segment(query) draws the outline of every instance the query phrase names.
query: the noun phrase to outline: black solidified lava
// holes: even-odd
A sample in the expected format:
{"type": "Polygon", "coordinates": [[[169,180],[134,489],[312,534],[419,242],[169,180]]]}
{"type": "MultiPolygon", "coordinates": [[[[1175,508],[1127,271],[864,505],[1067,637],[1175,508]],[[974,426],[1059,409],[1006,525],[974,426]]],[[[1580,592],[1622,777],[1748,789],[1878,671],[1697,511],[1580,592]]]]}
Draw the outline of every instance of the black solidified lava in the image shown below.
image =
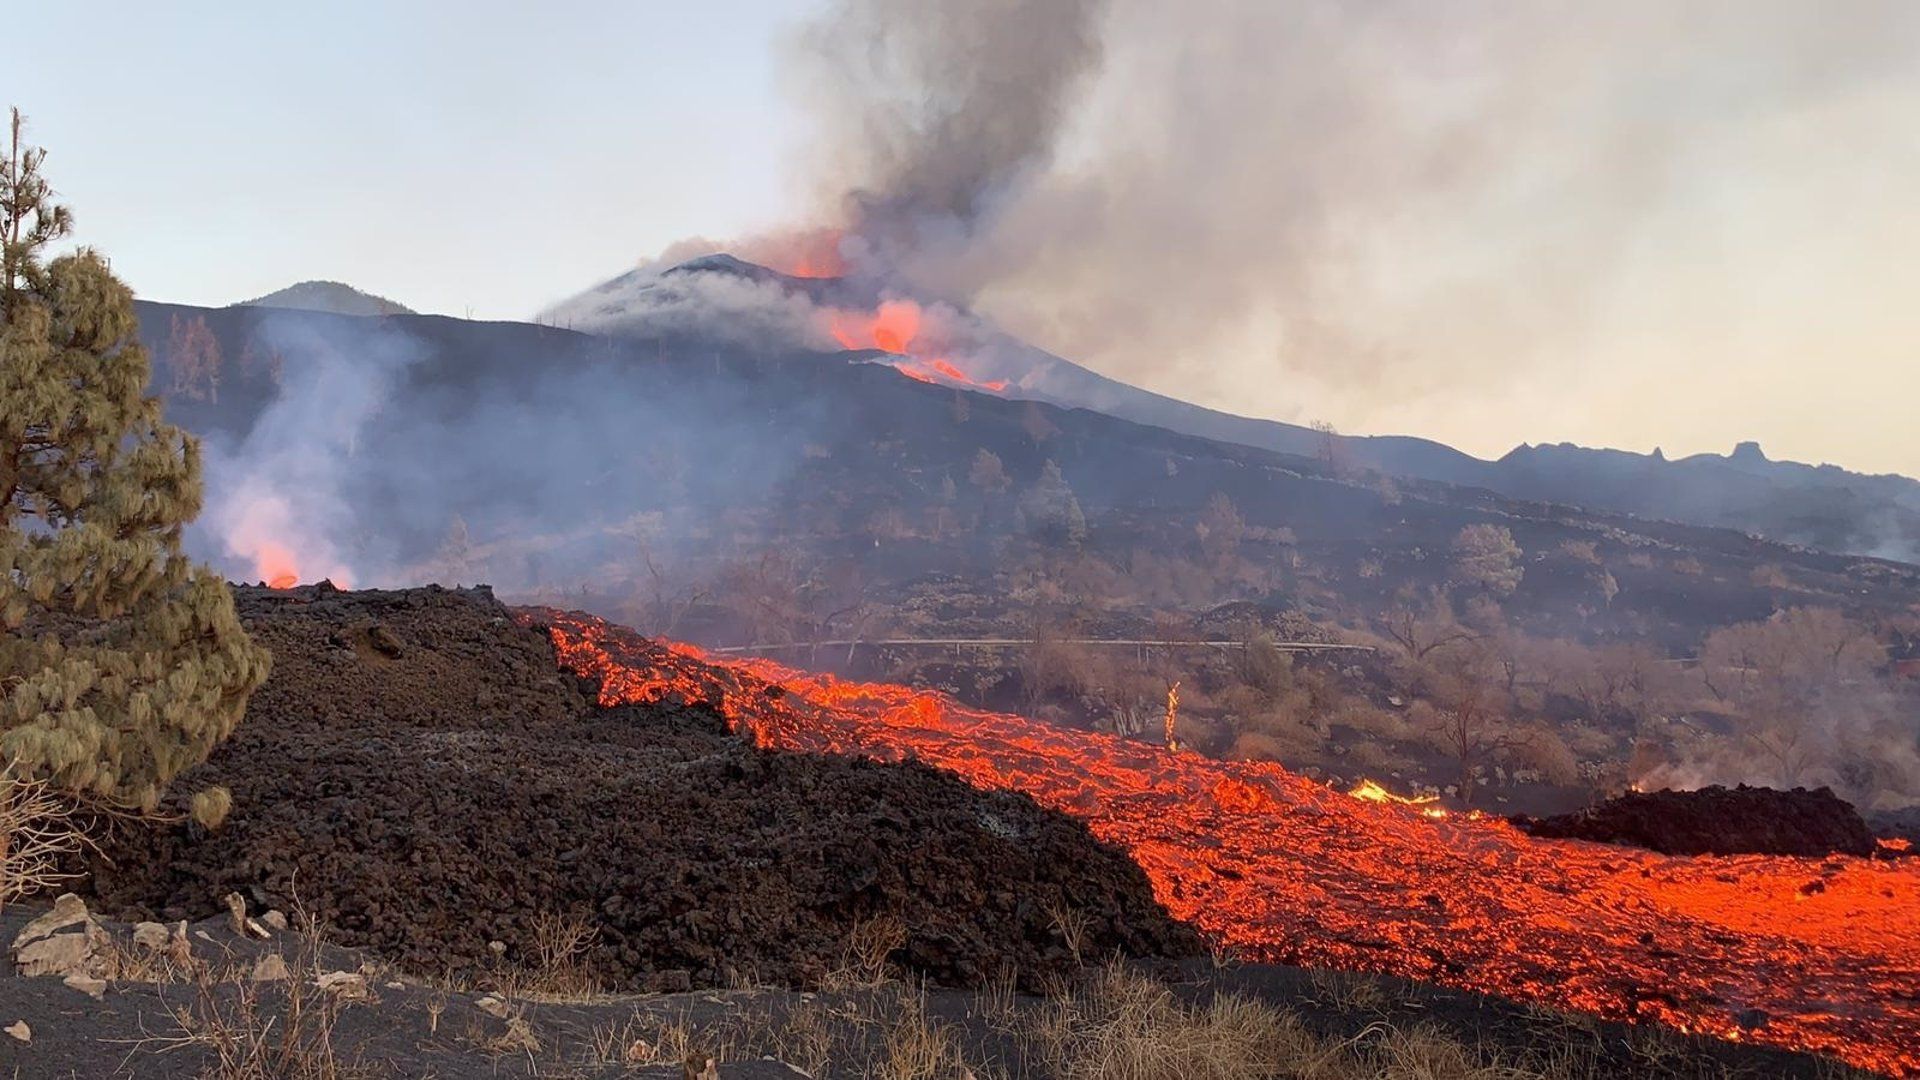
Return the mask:
{"type": "Polygon", "coordinates": [[[1510,819],[1520,828],[1537,837],[1584,840],[1641,847],[1672,855],[1767,854],[1812,857],[1839,854],[1866,856],[1876,851],[1876,839],[1854,807],[1826,788],[1784,790],[1742,785],[1731,789],[1717,785],[1691,791],[1629,792],[1577,812],[1545,818],[1517,817],[1510,819]]]}
{"type": "Polygon", "coordinates": [[[1144,871],[1077,821],[1018,794],[987,792],[926,766],[758,750],[709,710],[666,704],[599,709],[595,687],[560,670],[546,634],[521,624],[486,590],[358,592],[309,587],[289,590],[235,589],[241,614],[275,663],[234,736],[176,785],[181,794],[218,783],[235,796],[230,818],[211,833],[187,823],[128,826],[108,841],[92,869],[95,899],[106,912],[171,920],[216,914],[229,891],[263,907],[314,914],[337,944],[371,949],[413,970],[444,974],[515,963],[535,953],[550,920],[583,918],[594,931],[586,962],[608,987],[642,989],[731,984],[812,985],[867,944],[896,967],[946,986],[976,986],[1009,974],[1030,988],[1071,972],[1081,956],[1170,957],[1198,952],[1199,938],[1156,902],[1144,871]]]}

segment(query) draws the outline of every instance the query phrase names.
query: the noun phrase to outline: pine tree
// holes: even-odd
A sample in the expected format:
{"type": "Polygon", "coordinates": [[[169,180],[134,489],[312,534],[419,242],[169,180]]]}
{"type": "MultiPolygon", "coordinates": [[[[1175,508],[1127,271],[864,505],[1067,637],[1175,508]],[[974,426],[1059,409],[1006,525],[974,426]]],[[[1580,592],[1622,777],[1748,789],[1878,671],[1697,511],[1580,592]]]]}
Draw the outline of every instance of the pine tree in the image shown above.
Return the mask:
{"type": "MultiPolygon", "coordinates": [[[[0,750],[15,773],[43,776],[72,792],[150,810],[175,776],[206,759],[241,719],[249,694],[265,679],[271,658],[248,639],[221,577],[190,562],[181,550],[182,530],[202,506],[198,442],[162,421],[158,400],[147,395],[149,357],[137,342],[131,292],[90,249],[43,261],[44,249],[72,228],[67,208],[53,205],[41,168],[46,152],[21,144],[21,116],[14,111],[10,143],[0,169],[0,532],[0,750]]],[[[194,814],[211,826],[231,801],[216,788],[193,798],[194,814]]]]}

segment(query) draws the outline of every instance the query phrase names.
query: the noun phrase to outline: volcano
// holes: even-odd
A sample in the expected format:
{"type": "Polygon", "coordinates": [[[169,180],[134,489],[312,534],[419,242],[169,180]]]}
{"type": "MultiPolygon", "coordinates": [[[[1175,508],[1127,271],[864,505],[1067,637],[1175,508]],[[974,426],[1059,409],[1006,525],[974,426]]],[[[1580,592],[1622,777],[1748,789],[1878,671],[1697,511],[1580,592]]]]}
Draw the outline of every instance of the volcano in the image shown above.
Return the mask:
{"type": "MultiPolygon", "coordinates": [[[[1561,444],[1518,447],[1496,461],[1482,460],[1430,439],[1392,435],[1341,435],[1298,424],[1233,415],[1125,384],[1029,344],[956,304],[897,290],[884,283],[809,273],[785,273],[720,252],[667,267],[633,270],[547,310],[542,320],[592,332],[647,337],[703,304],[699,283],[748,282],[762,290],[766,304],[799,297],[823,311],[878,313],[884,303],[934,311],[960,330],[963,376],[930,378],[924,365],[902,367],[919,378],[992,387],[1069,408],[1083,408],[1181,433],[1296,455],[1328,457],[1392,475],[1484,488],[1518,499],[1552,501],[1692,524],[1723,527],[1832,551],[1920,561],[1920,482],[1896,475],[1864,475],[1839,468],[1769,460],[1753,442],[1742,443],[1728,455],[1702,454],[1670,460],[1657,449],[1647,454],[1561,444]]],[[[892,354],[906,350],[842,337],[848,349],[880,348],[892,354]]]]}

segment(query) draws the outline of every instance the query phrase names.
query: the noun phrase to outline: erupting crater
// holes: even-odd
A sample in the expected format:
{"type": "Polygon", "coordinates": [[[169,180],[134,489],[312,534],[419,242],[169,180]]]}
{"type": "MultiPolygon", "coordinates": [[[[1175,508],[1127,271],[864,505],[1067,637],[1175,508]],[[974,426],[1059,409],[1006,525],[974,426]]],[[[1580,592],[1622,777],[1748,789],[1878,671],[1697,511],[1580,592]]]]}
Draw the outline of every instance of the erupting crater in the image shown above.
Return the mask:
{"type": "Polygon", "coordinates": [[[876,349],[900,358],[891,364],[903,374],[920,381],[937,384],[943,383],[998,393],[1004,392],[1010,384],[1005,380],[980,381],[973,378],[930,346],[922,330],[924,314],[920,305],[910,300],[892,299],[881,302],[871,313],[834,308],[828,314],[828,329],[833,338],[844,348],[851,350],[876,349]]]}
{"type": "Polygon", "coordinates": [[[935,693],[794,671],[763,660],[713,660],[692,646],[662,643],[582,614],[528,609],[522,617],[548,626],[563,665],[600,680],[603,705],[677,698],[710,704],[763,747],[920,760],[987,788],[1016,790],[1084,819],[1100,838],[1125,848],[1147,872],[1162,903],[1227,949],[1249,960],[1383,972],[1626,1021],[1656,1021],[1689,1031],[1830,1054],[1859,1067],[1920,1077],[1920,860],[1902,858],[1676,857],[1582,842],[1532,839],[1504,821],[1475,815],[1431,816],[1432,807],[1337,792],[1272,764],[1218,761],[1145,743],[967,708],[935,693]]]}

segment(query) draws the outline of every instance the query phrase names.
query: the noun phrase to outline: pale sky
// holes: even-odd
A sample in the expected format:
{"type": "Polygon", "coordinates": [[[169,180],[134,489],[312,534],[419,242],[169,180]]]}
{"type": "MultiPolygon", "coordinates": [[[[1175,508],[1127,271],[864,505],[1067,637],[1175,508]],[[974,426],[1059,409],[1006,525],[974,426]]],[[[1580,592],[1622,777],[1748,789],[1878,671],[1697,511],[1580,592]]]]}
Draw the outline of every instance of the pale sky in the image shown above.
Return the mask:
{"type": "Polygon", "coordinates": [[[811,8],[805,0],[476,2],[118,3],[41,4],[32,19],[34,46],[16,43],[0,73],[0,97],[28,114],[32,139],[49,150],[47,173],[76,214],[78,239],[102,249],[143,298],[195,304],[226,305],[306,279],[337,279],[427,312],[515,320],[609,277],[687,234],[735,235],[771,224],[793,209],[783,179],[799,124],[779,93],[775,38],[811,8]]]}
{"type": "MultiPolygon", "coordinates": [[[[1569,441],[1680,455],[1758,438],[1773,456],[1920,475],[1912,418],[1920,386],[1920,1],[1687,0],[1383,3],[1119,0],[1103,71],[1061,163],[1004,221],[1016,259],[978,294],[981,310],[1041,344],[1128,382],[1241,414],[1333,422],[1343,431],[1426,435],[1488,457],[1522,442],[1569,441]],[[1306,310],[1318,325],[1290,334],[1273,321],[1306,310]]],[[[426,312],[521,320],[690,236],[737,237],[805,219],[811,122],[794,99],[781,44],[827,0],[401,2],[44,4],[0,71],[0,103],[21,106],[84,243],[99,247],[144,298],[220,306],[307,279],[338,279],[426,312]]]]}

